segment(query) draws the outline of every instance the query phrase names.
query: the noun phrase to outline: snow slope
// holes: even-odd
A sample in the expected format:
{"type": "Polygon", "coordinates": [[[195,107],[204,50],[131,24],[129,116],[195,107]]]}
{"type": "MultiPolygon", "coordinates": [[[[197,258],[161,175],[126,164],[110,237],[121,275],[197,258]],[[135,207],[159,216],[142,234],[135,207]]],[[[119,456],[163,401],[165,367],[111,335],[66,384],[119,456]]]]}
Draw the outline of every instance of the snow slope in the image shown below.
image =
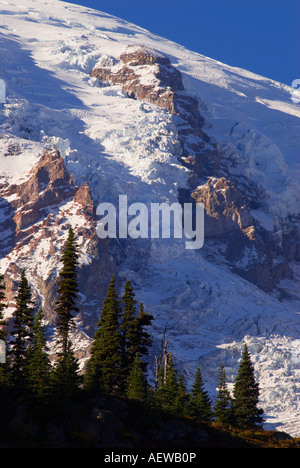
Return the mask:
{"type": "MultiPolygon", "coordinates": [[[[244,70],[231,67],[198,54],[125,21],[91,9],[54,0],[39,2],[32,0],[21,0],[17,3],[0,1],[0,76],[7,85],[7,97],[0,114],[0,182],[19,183],[24,180],[46,146],[54,145],[59,149],[78,185],[88,181],[96,204],[102,201],[117,202],[119,194],[127,194],[129,202],[177,201],[178,189],[186,186],[189,173],[178,161],[177,157],[181,152],[176,126],[166,111],[153,105],[128,99],[119,86],[102,87],[89,75],[96,64],[113,63],[129,44],[142,44],[168,55],[173,65],[182,72],[186,90],[198,98],[200,111],[207,121],[205,132],[217,142],[226,157],[234,161],[236,174],[245,174],[264,189],[263,211],[255,214],[269,224],[276,218],[299,212],[299,168],[300,107],[292,102],[292,88],[244,70]],[[7,156],[8,147],[19,144],[19,156],[7,156]]],[[[251,284],[226,270],[225,266],[210,263],[198,252],[185,250],[184,239],[130,240],[125,245],[127,256],[120,275],[133,280],[138,297],[155,316],[153,331],[154,342],[153,355],[158,352],[165,327],[169,351],[173,352],[178,364],[191,381],[199,361],[210,395],[215,396],[220,360],[224,364],[227,380],[233,384],[244,341],[248,343],[261,389],[261,406],[265,409],[266,427],[275,427],[295,435],[300,435],[300,395],[299,291],[299,265],[295,265],[295,277],[284,284],[296,296],[293,301],[278,302],[275,295],[267,295],[251,284]]],[[[4,258],[0,263],[1,269],[6,265],[4,258]]]]}

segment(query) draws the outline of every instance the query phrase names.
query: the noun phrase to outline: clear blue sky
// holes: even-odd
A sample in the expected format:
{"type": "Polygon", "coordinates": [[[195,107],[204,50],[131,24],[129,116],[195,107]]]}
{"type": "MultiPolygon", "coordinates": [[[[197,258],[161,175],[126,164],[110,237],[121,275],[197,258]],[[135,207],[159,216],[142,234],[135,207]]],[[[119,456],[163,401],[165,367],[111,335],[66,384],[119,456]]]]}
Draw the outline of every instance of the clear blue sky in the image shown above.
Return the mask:
{"type": "Polygon", "coordinates": [[[300,15],[300,0],[84,0],[69,0],[69,3],[79,4],[99,10],[129,21],[158,35],[174,41],[194,51],[233,66],[241,67],[253,72],[281,82],[290,85],[294,79],[300,79],[300,29],[299,25],[300,15]]]}

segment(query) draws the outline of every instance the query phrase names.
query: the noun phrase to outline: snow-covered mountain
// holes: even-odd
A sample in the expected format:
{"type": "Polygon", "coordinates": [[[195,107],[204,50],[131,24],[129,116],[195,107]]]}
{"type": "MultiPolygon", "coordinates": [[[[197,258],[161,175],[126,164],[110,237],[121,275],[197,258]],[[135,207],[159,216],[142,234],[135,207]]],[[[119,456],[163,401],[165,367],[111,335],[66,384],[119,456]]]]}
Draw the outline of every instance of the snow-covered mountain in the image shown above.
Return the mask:
{"type": "Polygon", "coordinates": [[[53,305],[60,254],[70,223],[76,232],[81,253],[80,284],[80,312],[77,317],[78,332],[74,334],[74,344],[84,365],[109,279],[114,273],[121,288],[126,279],[131,279],[138,298],[155,317],[152,332],[154,342],[149,368],[154,368],[154,356],[158,353],[164,333],[179,368],[190,383],[199,361],[210,396],[215,397],[221,360],[230,384],[234,382],[243,344],[247,341],[261,390],[261,405],[265,411],[266,427],[275,427],[294,435],[300,435],[300,348],[299,304],[300,252],[300,168],[299,163],[300,107],[292,101],[292,88],[244,70],[231,67],[198,54],[121,19],[83,7],[55,0],[42,1],[22,0],[17,3],[0,1],[0,77],[6,88],[6,99],[0,111],[0,254],[0,271],[6,275],[9,306],[7,317],[11,314],[16,287],[21,269],[25,266],[37,301],[43,305],[50,328],[54,325],[53,305]],[[128,203],[201,202],[205,209],[205,239],[203,249],[187,251],[184,239],[100,239],[97,235],[97,206],[105,201],[117,205],[121,194],[128,196],[128,203]]]}

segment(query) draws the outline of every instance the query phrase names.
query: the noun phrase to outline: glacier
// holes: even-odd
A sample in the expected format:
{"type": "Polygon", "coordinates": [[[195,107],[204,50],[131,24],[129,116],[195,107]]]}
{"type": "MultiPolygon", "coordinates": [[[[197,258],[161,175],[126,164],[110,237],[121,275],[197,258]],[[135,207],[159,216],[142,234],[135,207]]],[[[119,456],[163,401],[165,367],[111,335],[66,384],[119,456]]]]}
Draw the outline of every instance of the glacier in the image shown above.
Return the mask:
{"type": "MultiPolygon", "coordinates": [[[[119,18],[84,7],[55,0],[43,1],[21,0],[17,3],[0,1],[0,77],[7,85],[6,102],[0,106],[0,183],[18,184],[26,180],[45,147],[55,146],[64,158],[66,166],[78,185],[88,182],[96,204],[105,201],[117,204],[119,194],[127,194],[129,202],[177,202],[179,190],[188,187],[189,170],[178,161],[181,151],[177,129],[169,113],[153,104],[129,99],[119,85],[103,86],[89,74],[96,65],[112,65],[128,45],[142,45],[163,53],[182,74],[185,89],[198,99],[201,114],[205,119],[205,131],[234,164],[234,174],[247,176],[263,189],[262,209],[254,213],[267,228],[272,229],[275,219],[299,214],[300,202],[299,182],[300,178],[300,107],[292,101],[293,88],[242,69],[234,68],[194,52],[119,18]],[[21,154],[12,156],[6,152],[11,145],[19,145],[21,154]]],[[[280,301],[277,292],[267,293],[235,274],[221,261],[210,262],[200,251],[186,251],[183,239],[132,240],[125,245],[126,257],[119,270],[120,278],[132,280],[137,297],[155,317],[152,333],[154,341],[150,356],[150,371],[164,335],[179,367],[190,383],[199,362],[210,396],[216,396],[220,360],[224,366],[227,380],[232,388],[244,341],[248,345],[259,384],[261,405],[265,412],[265,428],[278,428],[294,436],[300,436],[300,325],[299,321],[300,281],[299,263],[293,262],[293,278],[282,280],[281,285],[290,294],[280,301]]],[[[79,349],[88,338],[83,335],[75,344],[79,349]]],[[[5,257],[0,262],[0,270],[5,269],[8,261],[5,257]]],[[[38,250],[33,261],[40,259],[38,250]]],[[[6,214],[0,211],[1,221],[6,214]]],[[[42,269],[41,276],[48,273],[42,269]]]]}

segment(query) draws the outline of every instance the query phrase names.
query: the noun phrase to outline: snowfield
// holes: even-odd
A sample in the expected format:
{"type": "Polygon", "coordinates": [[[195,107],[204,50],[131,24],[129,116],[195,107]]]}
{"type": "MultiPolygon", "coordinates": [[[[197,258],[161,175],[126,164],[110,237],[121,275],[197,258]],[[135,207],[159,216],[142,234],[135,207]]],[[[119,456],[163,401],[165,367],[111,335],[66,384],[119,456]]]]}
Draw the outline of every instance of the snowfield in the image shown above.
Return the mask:
{"type": "MultiPolygon", "coordinates": [[[[226,157],[234,162],[235,174],[246,175],[262,188],[264,196],[262,208],[254,213],[271,231],[277,219],[299,212],[300,202],[300,118],[300,107],[292,101],[293,88],[241,69],[231,67],[196,53],[125,21],[91,9],[55,0],[42,1],[22,0],[15,2],[0,1],[0,78],[5,81],[7,88],[6,102],[0,106],[0,183],[22,183],[47,146],[55,145],[65,160],[67,168],[79,185],[88,181],[96,204],[103,202],[117,203],[119,194],[127,194],[129,203],[176,202],[179,189],[187,186],[189,171],[178,162],[181,148],[174,121],[164,109],[128,98],[119,86],[102,86],[89,74],[96,64],[113,64],[129,44],[143,45],[165,54],[182,73],[185,89],[199,100],[199,111],[207,121],[205,131],[219,146],[226,157]],[[8,155],[13,144],[19,146],[18,154],[8,155]]],[[[150,371],[154,372],[154,355],[158,352],[165,328],[169,351],[173,353],[179,369],[184,371],[188,384],[192,380],[199,361],[210,396],[215,397],[219,374],[219,363],[223,362],[228,382],[232,388],[244,342],[248,343],[261,391],[261,407],[265,410],[266,428],[275,428],[300,437],[300,287],[299,264],[294,263],[294,278],[281,282],[291,297],[279,303],[276,292],[268,294],[227,270],[224,264],[212,263],[205,259],[200,251],[185,250],[185,239],[131,240],[126,244],[127,256],[119,276],[133,281],[137,297],[155,317],[153,328],[154,343],[151,358],[150,371]]],[[[0,259],[0,268],[5,269],[8,259],[0,259]]],[[[0,221],[6,214],[0,210],[0,221]]]]}

